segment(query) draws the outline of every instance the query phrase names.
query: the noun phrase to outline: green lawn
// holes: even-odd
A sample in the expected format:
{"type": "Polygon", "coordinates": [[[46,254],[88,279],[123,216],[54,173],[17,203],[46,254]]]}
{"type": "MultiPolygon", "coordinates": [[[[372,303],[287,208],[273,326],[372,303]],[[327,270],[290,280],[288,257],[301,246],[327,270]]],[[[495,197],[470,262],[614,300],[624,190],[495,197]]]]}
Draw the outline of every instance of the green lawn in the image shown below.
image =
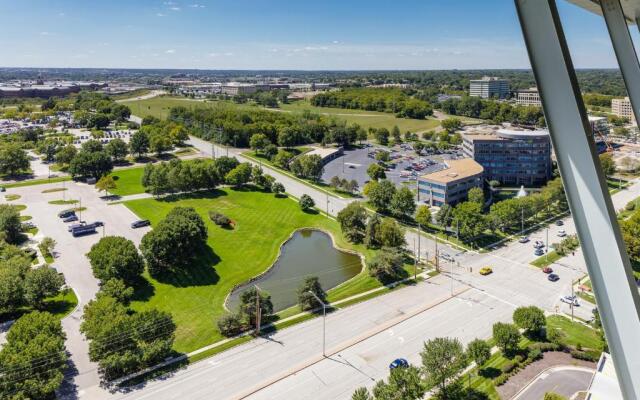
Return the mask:
{"type": "MultiPolygon", "coordinates": [[[[45,311],[50,313],[60,319],[64,318],[74,310],[78,303],[78,300],[73,290],[61,291],[57,296],[45,299],[43,307],[40,311],[45,311]]],[[[24,307],[10,314],[0,314],[0,322],[2,322],[18,318],[24,314],[32,311],[32,308],[24,307]]]]}
{"type": "Polygon", "coordinates": [[[573,322],[568,318],[560,316],[555,315],[547,317],[547,329],[558,329],[567,336],[563,339],[565,343],[574,347],[580,344],[583,348],[587,348],[600,351],[603,349],[603,344],[596,330],[587,327],[579,323],[573,322]]]}
{"type": "MultiPolygon", "coordinates": [[[[190,273],[184,273],[161,282],[148,277],[150,285],[138,290],[137,299],[131,306],[137,310],[156,308],[172,313],[177,324],[175,350],[182,352],[188,352],[222,339],[214,322],[223,314],[223,303],[226,296],[235,285],[245,281],[267,269],[276,259],[281,244],[294,230],[304,227],[320,228],[332,233],[340,247],[357,250],[369,257],[374,253],[361,246],[355,246],[346,242],[342,237],[338,223],[319,214],[309,214],[301,212],[296,202],[286,198],[278,198],[269,193],[225,189],[209,193],[201,193],[169,199],[145,199],[128,201],[123,203],[141,218],[149,219],[155,225],[175,206],[193,206],[206,222],[209,230],[208,248],[206,253],[200,254],[190,273]],[[216,210],[230,217],[237,224],[233,230],[223,229],[211,223],[207,215],[209,210],[216,210]]],[[[365,273],[360,273],[348,284],[342,286],[329,296],[332,300],[349,296],[360,290],[381,286],[365,273]]]]}
{"type": "Polygon", "coordinates": [[[149,99],[125,101],[120,103],[129,106],[133,114],[140,117],[143,117],[151,115],[163,119],[167,117],[171,108],[181,106],[189,108],[211,108],[222,105],[239,108],[257,108],[255,106],[244,104],[238,104],[228,101],[203,101],[190,99],[182,97],[162,96],[149,99]]]}
{"type": "Polygon", "coordinates": [[[141,181],[144,170],[144,167],[138,167],[134,168],[116,170],[110,174],[116,182],[116,189],[110,190],[110,193],[116,195],[123,196],[141,193],[145,193],[141,181]]]}

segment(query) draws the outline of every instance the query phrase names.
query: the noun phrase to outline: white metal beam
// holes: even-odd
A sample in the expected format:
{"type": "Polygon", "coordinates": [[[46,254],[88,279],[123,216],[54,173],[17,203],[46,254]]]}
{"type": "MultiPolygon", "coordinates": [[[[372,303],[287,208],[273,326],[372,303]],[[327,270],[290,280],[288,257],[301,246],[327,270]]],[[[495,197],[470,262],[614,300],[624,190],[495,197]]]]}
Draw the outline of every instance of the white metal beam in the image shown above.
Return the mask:
{"type": "Polygon", "coordinates": [[[624,80],[636,121],[640,121],[640,66],[621,5],[619,0],[600,0],[601,9],[612,41],[613,46],[624,80]]]}
{"type": "Polygon", "coordinates": [[[640,400],[640,297],[632,275],[630,263],[624,247],[612,202],[608,192],[595,148],[594,142],[556,6],[555,0],[515,0],[516,6],[529,56],[540,94],[542,103],[570,208],[574,219],[598,305],[622,392],[626,400],[640,400]]]}

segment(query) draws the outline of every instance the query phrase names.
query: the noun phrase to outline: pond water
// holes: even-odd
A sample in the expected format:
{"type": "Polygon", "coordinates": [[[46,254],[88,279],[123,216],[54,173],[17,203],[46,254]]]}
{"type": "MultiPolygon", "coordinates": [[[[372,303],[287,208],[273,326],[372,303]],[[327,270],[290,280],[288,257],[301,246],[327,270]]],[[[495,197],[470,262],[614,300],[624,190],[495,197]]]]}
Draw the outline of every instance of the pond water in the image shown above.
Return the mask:
{"type": "Polygon", "coordinates": [[[279,311],[297,304],[297,290],[307,277],[314,276],[318,277],[322,287],[326,291],[350,279],[361,271],[361,262],[359,256],[339,250],[334,247],[330,236],[322,231],[310,229],[303,229],[295,232],[290,240],[282,246],[280,256],[269,272],[256,281],[238,288],[230,295],[227,301],[228,308],[233,311],[238,310],[240,293],[256,284],[262,290],[270,293],[275,311],[279,311]]]}

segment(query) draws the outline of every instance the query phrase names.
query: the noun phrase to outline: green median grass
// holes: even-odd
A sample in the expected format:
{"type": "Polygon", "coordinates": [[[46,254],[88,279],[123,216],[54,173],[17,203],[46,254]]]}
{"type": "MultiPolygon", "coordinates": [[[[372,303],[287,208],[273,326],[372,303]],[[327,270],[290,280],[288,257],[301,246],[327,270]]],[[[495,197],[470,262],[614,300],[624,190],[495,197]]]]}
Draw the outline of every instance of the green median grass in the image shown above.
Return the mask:
{"type": "Polygon", "coordinates": [[[13,183],[5,184],[0,185],[6,188],[13,188],[29,186],[45,184],[61,182],[65,181],[69,181],[72,179],[68,176],[64,176],[62,177],[49,178],[43,179],[39,179],[27,180],[13,183]]]}
{"type": "MultiPolygon", "coordinates": [[[[179,206],[194,207],[206,223],[209,231],[208,245],[205,251],[201,252],[187,271],[157,280],[145,275],[149,284],[138,287],[132,308],[136,310],[155,308],[172,313],[177,326],[174,350],[181,352],[189,352],[222,339],[222,335],[217,330],[216,321],[224,313],[223,304],[227,295],[235,285],[244,282],[268,269],[276,260],[282,243],[297,229],[305,227],[318,228],[331,233],[339,247],[358,251],[370,258],[374,253],[363,246],[350,244],[344,240],[337,222],[322,215],[302,212],[297,203],[286,198],[276,198],[273,194],[246,190],[223,189],[214,191],[157,199],[152,198],[128,201],[123,203],[141,218],[148,219],[155,225],[173,208],[179,206]],[[226,215],[236,223],[234,229],[224,229],[213,224],[208,217],[208,210],[214,210],[226,215]]],[[[329,298],[334,301],[381,285],[364,271],[351,280],[330,293],[329,298]]]]}
{"type": "Polygon", "coordinates": [[[141,182],[144,170],[144,167],[138,167],[134,168],[130,168],[118,170],[111,173],[111,175],[116,183],[116,189],[110,190],[109,193],[114,195],[123,196],[137,194],[145,192],[141,182]]]}

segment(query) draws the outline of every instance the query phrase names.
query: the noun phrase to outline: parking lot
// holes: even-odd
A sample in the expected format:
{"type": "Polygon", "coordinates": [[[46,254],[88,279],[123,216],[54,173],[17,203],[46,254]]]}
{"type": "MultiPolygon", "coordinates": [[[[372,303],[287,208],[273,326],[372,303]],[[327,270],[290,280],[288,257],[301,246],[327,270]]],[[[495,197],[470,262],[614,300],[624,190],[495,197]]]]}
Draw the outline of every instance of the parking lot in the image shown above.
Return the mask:
{"type": "Polygon", "coordinates": [[[322,179],[329,184],[332,177],[336,176],[349,180],[355,179],[360,189],[370,180],[366,170],[371,164],[376,163],[375,154],[382,151],[389,151],[390,161],[386,163],[388,167],[386,171],[386,178],[398,185],[410,183],[414,185],[418,176],[437,171],[445,168],[443,161],[449,159],[462,157],[461,153],[456,151],[440,154],[428,154],[424,152],[419,157],[409,143],[388,148],[380,146],[369,145],[363,148],[345,150],[343,155],[331,161],[325,165],[322,179]]]}

